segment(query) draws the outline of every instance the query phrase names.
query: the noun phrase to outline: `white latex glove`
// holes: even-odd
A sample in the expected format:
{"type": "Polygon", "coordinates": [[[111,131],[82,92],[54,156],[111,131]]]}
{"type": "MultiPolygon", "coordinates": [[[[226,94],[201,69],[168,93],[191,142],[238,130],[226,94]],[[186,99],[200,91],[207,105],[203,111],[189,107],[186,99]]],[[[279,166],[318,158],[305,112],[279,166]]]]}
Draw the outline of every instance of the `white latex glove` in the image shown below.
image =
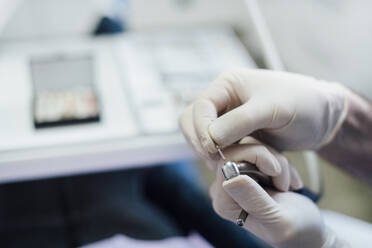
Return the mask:
{"type": "Polygon", "coordinates": [[[241,175],[235,178],[225,181],[221,172],[222,161],[218,167],[216,180],[212,186],[210,192],[213,202],[213,206],[216,212],[225,219],[235,222],[242,208],[249,213],[244,225],[244,228],[275,247],[296,248],[335,248],[348,247],[347,244],[341,241],[328,229],[325,226],[317,206],[307,198],[299,194],[291,192],[286,192],[266,191],[251,178],[245,175],[241,175]]]}
{"type": "Polygon", "coordinates": [[[335,134],[345,118],[347,111],[347,89],[335,83],[329,83],[309,77],[291,73],[262,70],[241,69],[223,73],[185,112],[180,119],[180,126],[187,140],[198,153],[205,158],[216,159],[216,153],[215,142],[222,148],[230,145],[251,134],[260,140],[278,150],[293,150],[316,149],[330,141],[335,134]]]}

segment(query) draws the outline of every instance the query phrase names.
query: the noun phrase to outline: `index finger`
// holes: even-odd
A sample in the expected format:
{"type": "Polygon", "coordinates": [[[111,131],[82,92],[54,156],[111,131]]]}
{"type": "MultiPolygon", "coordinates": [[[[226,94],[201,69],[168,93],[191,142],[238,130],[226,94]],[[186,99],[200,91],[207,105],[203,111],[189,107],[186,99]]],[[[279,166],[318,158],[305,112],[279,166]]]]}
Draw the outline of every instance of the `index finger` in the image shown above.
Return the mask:
{"type": "Polygon", "coordinates": [[[201,145],[198,137],[197,137],[193,122],[192,111],[193,106],[189,106],[180,117],[179,120],[179,125],[184,136],[186,140],[191,146],[198,155],[199,156],[203,158],[208,160],[215,159],[212,155],[205,151],[201,145]]]}
{"type": "Polygon", "coordinates": [[[199,139],[201,144],[206,151],[210,153],[216,153],[217,151],[216,146],[215,148],[216,143],[211,137],[209,131],[209,127],[212,122],[217,119],[219,113],[223,112],[240,104],[240,98],[236,95],[232,86],[229,82],[234,79],[231,73],[224,73],[215,81],[211,85],[194,103],[193,108],[193,112],[194,126],[199,139]]]}

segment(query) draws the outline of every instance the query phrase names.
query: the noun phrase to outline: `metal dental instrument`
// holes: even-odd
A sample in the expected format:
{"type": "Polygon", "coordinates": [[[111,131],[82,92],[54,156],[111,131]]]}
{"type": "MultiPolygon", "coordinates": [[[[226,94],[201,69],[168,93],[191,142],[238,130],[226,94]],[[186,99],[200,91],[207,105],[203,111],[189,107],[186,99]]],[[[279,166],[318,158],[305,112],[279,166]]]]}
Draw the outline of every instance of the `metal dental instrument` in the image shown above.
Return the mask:
{"type": "MultiPolygon", "coordinates": [[[[262,186],[269,186],[271,185],[271,181],[269,177],[265,175],[257,169],[255,165],[247,162],[243,162],[237,163],[230,161],[226,161],[222,167],[222,172],[226,180],[229,180],[240,175],[247,175],[254,179],[258,183],[262,186]]],[[[242,226],[243,226],[248,216],[248,213],[244,210],[242,210],[239,215],[239,216],[236,221],[237,225],[242,226]]]]}
{"type": "MultiPolygon", "coordinates": [[[[264,187],[274,188],[271,178],[259,171],[255,165],[251,163],[247,162],[236,162],[228,161],[222,152],[222,151],[217,144],[216,148],[221,157],[225,162],[221,169],[224,176],[226,180],[229,180],[240,175],[247,175],[253,179],[259,184],[264,187]]],[[[308,198],[314,202],[317,202],[321,196],[321,194],[317,194],[312,192],[312,191],[305,187],[297,190],[293,190],[293,192],[298,193],[308,198]]],[[[249,214],[244,210],[242,210],[239,215],[236,221],[237,225],[243,226],[249,214]]]]}
{"type": "Polygon", "coordinates": [[[222,151],[218,145],[215,145],[216,148],[219,154],[224,161],[226,161],[226,158],[222,152],[222,151]]]}
{"type": "MultiPolygon", "coordinates": [[[[237,163],[230,161],[226,161],[226,159],[226,158],[222,152],[222,151],[217,144],[216,148],[218,152],[221,157],[225,162],[223,166],[222,167],[222,172],[226,180],[229,180],[242,174],[247,175],[251,177],[259,183],[260,185],[265,186],[270,185],[270,178],[259,171],[258,170],[255,165],[247,162],[243,162],[237,163]]],[[[242,210],[239,215],[239,216],[236,221],[236,222],[239,226],[243,226],[245,221],[248,216],[248,213],[244,210],[242,210]]]]}
{"type": "MultiPolygon", "coordinates": [[[[229,180],[240,175],[240,172],[238,166],[235,162],[228,161],[224,163],[224,164],[222,167],[222,172],[226,180],[229,180]]],[[[241,210],[239,216],[236,221],[237,225],[242,226],[243,226],[248,214],[245,210],[241,210]]]]}

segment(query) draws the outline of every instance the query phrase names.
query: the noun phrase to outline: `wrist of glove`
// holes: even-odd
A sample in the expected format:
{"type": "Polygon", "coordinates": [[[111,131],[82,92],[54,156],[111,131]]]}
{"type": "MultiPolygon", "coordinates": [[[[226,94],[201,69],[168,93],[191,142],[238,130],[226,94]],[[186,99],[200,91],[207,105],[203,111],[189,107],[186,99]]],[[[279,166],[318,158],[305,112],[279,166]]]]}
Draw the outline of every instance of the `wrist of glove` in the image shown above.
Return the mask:
{"type": "MultiPolygon", "coordinates": [[[[332,230],[326,227],[324,227],[323,242],[323,244],[319,246],[314,243],[312,240],[306,241],[302,239],[294,238],[296,239],[290,239],[282,243],[278,244],[274,244],[273,243],[274,247],[281,248],[296,248],[294,247],[309,248],[351,248],[351,246],[345,241],[341,239],[337,236],[335,234],[332,230]]],[[[308,234],[303,234],[306,235],[308,234]]]]}
{"type": "Polygon", "coordinates": [[[337,83],[330,83],[324,82],[323,85],[322,90],[328,102],[327,107],[328,105],[328,113],[326,118],[324,119],[325,123],[324,127],[325,129],[325,134],[321,142],[314,147],[314,149],[318,149],[326,145],[331,142],[339,130],[346,118],[349,108],[349,103],[350,95],[352,94],[350,90],[343,86],[337,83]]]}
{"type": "Polygon", "coordinates": [[[351,248],[351,247],[346,241],[342,240],[338,237],[335,234],[331,229],[327,228],[327,237],[325,242],[321,248],[351,248]]]}
{"type": "Polygon", "coordinates": [[[315,246],[314,242],[311,241],[306,244],[303,240],[289,240],[284,243],[280,244],[274,244],[275,247],[282,248],[289,248],[300,247],[304,248],[308,247],[315,248],[351,248],[351,246],[345,241],[336,236],[334,232],[330,229],[326,227],[323,228],[325,228],[324,232],[324,236],[323,238],[324,242],[323,245],[319,246],[315,246]]]}

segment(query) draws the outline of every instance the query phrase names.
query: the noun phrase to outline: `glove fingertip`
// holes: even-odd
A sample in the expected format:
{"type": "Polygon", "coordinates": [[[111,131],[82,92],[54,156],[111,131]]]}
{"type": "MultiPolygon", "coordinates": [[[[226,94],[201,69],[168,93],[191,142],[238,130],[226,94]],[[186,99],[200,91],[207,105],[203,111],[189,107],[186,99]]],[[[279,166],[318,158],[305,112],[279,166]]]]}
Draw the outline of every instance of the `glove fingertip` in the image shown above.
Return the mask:
{"type": "Polygon", "coordinates": [[[280,175],[282,170],[280,165],[278,161],[277,161],[275,157],[271,156],[270,161],[270,163],[269,161],[267,168],[268,166],[269,170],[267,174],[274,177],[280,175]]]}
{"type": "Polygon", "coordinates": [[[227,191],[234,199],[234,196],[240,197],[242,191],[243,192],[255,192],[263,190],[259,184],[254,180],[250,177],[246,175],[239,175],[239,176],[223,182],[223,187],[225,191],[227,191]]]}
{"type": "Polygon", "coordinates": [[[263,217],[265,211],[269,209],[273,209],[278,206],[276,203],[269,195],[256,181],[249,177],[245,175],[240,175],[223,183],[223,188],[232,199],[242,208],[250,214],[259,218],[263,217]]]}
{"type": "Polygon", "coordinates": [[[216,146],[214,142],[209,136],[208,134],[206,135],[205,136],[201,138],[201,144],[204,149],[209,153],[211,154],[215,154],[217,151],[216,146]]]}
{"type": "Polygon", "coordinates": [[[224,135],[223,128],[219,127],[219,120],[215,120],[210,124],[208,129],[209,135],[211,139],[214,143],[214,145],[218,145],[222,148],[226,145],[225,143],[225,139],[224,135]]]}
{"type": "Polygon", "coordinates": [[[304,185],[302,180],[296,169],[292,167],[291,174],[291,187],[295,190],[297,190],[303,188],[304,185]]]}
{"type": "Polygon", "coordinates": [[[290,185],[289,180],[281,180],[278,178],[273,178],[273,183],[275,187],[279,190],[284,192],[289,191],[289,189],[290,185]]]}

